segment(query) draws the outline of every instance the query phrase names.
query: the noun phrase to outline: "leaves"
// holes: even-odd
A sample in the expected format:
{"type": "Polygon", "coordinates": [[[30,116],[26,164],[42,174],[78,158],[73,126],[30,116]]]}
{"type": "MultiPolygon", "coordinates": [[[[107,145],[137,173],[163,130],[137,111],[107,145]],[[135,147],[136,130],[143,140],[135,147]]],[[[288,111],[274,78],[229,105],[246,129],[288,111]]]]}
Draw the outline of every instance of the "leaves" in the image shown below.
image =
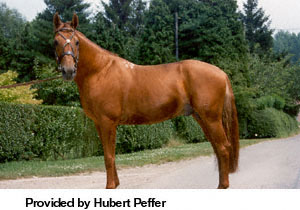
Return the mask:
{"type": "MultiPolygon", "coordinates": [[[[43,100],[38,100],[34,98],[36,95],[36,89],[31,89],[31,86],[20,86],[18,87],[6,89],[0,89],[0,101],[10,102],[24,104],[41,104],[43,100]]],[[[1,74],[0,75],[0,86],[15,84],[16,82],[13,80],[16,79],[18,75],[17,73],[12,71],[8,71],[8,72],[1,74]]]]}

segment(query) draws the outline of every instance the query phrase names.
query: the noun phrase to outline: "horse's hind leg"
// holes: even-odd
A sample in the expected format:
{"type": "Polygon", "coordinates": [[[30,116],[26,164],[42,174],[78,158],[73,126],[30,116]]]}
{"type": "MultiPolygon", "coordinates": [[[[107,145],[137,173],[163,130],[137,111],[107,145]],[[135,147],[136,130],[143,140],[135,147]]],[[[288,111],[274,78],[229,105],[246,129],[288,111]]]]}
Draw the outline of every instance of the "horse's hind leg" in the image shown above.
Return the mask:
{"type": "Polygon", "coordinates": [[[107,181],[106,188],[108,189],[112,189],[116,188],[119,184],[119,180],[116,168],[115,162],[115,158],[116,136],[116,130],[117,126],[116,123],[107,118],[102,118],[99,122],[95,123],[99,136],[101,140],[104,152],[104,158],[106,170],[107,177],[107,181]]]}
{"type": "Polygon", "coordinates": [[[219,174],[219,184],[218,188],[221,189],[225,189],[229,187],[229,152],[228,147],[229,149],[230,145],[228,142],[222,123],[222,118],[217,117],[211,118],[210,118],[206,116],[202,118],[196,113],[194,113],[193,116],[198,123],[199,123],[203,130],[206,136],[211,143],[212,146],[216,154],[218,162],[219,174]],[[205,120],[202,119],[207,119],[205,120]]]}

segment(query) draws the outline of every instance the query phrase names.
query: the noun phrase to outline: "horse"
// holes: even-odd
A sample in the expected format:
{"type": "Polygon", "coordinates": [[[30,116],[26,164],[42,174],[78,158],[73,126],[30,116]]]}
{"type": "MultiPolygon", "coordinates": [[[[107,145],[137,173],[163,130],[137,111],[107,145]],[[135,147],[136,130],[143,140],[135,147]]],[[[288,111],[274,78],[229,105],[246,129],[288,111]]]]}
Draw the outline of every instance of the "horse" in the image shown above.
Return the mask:
{"type": "Polygon", "coordinates": [[[219,177],[218,189],[225,189],[229,187],[229,173],[235,172],[238,166],[239,150],[239,134],[237,112],[232,87],[227,75],[216,66],[196,60],[185,60],[168,64],[154,65],[138,65],[124,59],[102,48],[91,41],[76,29],[79,23],[79,19],[75,12],[70,22],[62,22],[57,12],[53,17],[55,54],[58,67],[61,71],[64,80],[74,80],[78,87],[82,107],[85,113],[94,123],[104,150],[104,159],[107,178],[106,188],[111,189],[120,185],[115,162],[116,132],[118,125],[127,124],[151,124],[161,122],[182,115],[192,115],[201,127],[212,146],[217,158],[219,177]]]}

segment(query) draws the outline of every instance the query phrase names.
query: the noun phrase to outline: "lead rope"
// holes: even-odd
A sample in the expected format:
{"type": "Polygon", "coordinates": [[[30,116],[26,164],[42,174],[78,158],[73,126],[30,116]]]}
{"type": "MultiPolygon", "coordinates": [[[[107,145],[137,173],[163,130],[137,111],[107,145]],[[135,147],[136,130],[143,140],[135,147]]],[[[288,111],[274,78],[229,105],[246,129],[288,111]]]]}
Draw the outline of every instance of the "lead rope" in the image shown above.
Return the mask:
{"type": "Polygon", "coordinates": [[[26,86],[34,84],[38,84],[43,82],[50,81],[62,78],[62,76],[55,76],[57,77],[53,77],[40,80],[34,80],[29,82],[21,83],[14,84],[10,85],[0,86],[0,89],[4,89],[13,88],[21,86],[26,86]]]}

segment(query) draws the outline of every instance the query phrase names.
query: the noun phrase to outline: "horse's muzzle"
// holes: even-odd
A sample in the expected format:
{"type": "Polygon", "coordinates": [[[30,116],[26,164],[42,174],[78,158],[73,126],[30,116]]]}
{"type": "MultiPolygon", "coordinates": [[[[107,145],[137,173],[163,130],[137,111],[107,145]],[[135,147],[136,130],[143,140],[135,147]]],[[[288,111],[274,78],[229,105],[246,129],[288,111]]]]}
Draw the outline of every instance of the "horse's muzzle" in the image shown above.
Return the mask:
{"type": "Polygon", "coordinates": [[[74,68],[64,68],[64,67],[60,70],[62,70],[62,75],[64,80],[69,81],[73,80],[76,75],[76,69],[74,68]]]}

